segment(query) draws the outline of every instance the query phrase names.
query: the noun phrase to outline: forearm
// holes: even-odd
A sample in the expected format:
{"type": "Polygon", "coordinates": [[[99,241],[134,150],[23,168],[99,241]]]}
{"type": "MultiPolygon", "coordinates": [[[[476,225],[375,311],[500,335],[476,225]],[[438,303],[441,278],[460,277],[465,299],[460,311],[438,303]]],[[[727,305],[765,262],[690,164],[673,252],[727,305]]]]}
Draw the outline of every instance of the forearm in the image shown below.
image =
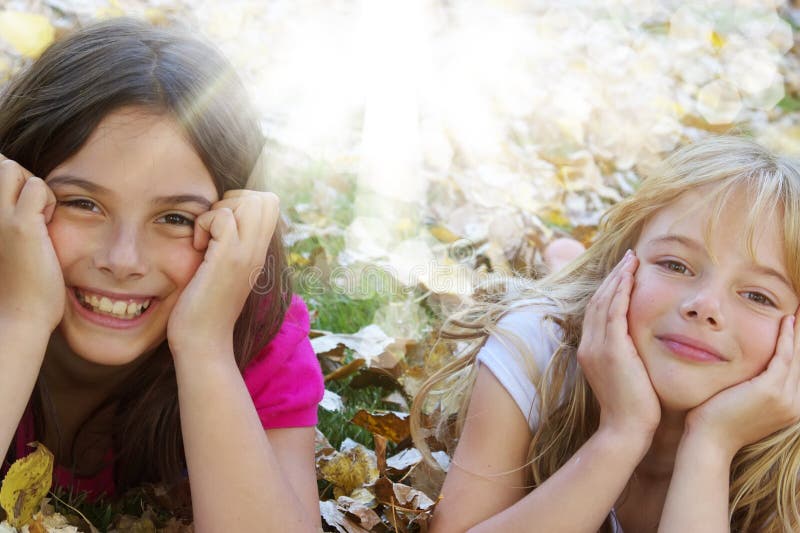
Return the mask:
{"type": "Polygon", "coordinates": [[[0,417],[0,457],[5,457],[18,425],[26,407],[39,374],[49,338],[47,329],[30,322],[6,320],[0,319],[0,403],[3,407],[0,417]]]}
{"type": "Polygon", "coordinates": [[[703,533],[729,533],[729,482],[732,453],[721,449],[700,433],[689,430],[684,435],[677,452],[673,473],[661,517],[658,533],[682,533],[688,531],[703,533]]]}
{"type": "Polygon", "coordinates": [[[197,532],[238,531],[318,531],[318,518],[305,515],[301,501],[292,489],[292,484],[285,477],[259,419],[241,375],[235,364],[232,351],[224,357],[193,353],[184,358],[176,354],[175,362],[178,385],[181,423],[193,503],[195,525],[197,532]]]}
{"type": "Polygon", "coordinates": [[[626,485],[634,470],[649,446],[649,441],[643,438],[636,442],[609,433],[598,431],[582,446],[570,460],[540,486],[509,508],[470,529],[474,533],[501,531],[542,531],[597,532],[626,485]]]}

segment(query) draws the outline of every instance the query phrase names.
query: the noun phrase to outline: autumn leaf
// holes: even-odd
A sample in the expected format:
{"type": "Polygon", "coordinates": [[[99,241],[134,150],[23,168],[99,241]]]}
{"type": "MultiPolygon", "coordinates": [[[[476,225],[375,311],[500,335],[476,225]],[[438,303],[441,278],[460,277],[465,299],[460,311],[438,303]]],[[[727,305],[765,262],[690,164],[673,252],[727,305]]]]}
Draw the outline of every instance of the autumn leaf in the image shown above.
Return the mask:
{"type": "Polygon", "coordinates": [[[311,344],[316,354],[323,354],[335,349],[341,344],[353,350],[357,358],[363,359],[368,366],[385,351],[387,347],[393,343],[394,339],[386,335],[379,326],[371,324],[352,334],[340,334],[326,333],[321,336],[311,339],[311,344]]]}
{"type": "Polygon", "coordinates": [[[28,445],[37,448],[34,452],[14,462],[8,471],[0,489],[0,506],[6,511],[8,522],[15,527],[20,527],[28,523],[38,509],[42,500],[48,492],[52,483],[53,465],[54,459],[53,455],[45,446],[37,441],[28,445]]]}
{"type": "Polygon", "coordinates": [[[399,443],[410,437],[410,427],[407,413],[394,412],[378,413],[370,413],[364,410],[359,410],[354,416],[351,421],[355,424],[384,437],[396,443],[399,443]]]}
{"type": "Polygon", "coordinates": [[[433,506],[435,502],[422,492],[410,486],[400,483],[395,483],[387,478],[383,477],[376,481],[375,486],[375,494],[379,501],[388,505],[407,512],[421,512],[427,510],[433,506]]]}
{"type": "Polygon", "coordinates": [[[55,39],[55,29],[46,17],[38,14],[5,10],[0,12],[0,37],[14,47],[18,53],[30,58],[37,58],[55,39]]]}
{"type": "Polygon", "coordinates": [[[329,456],[323,456],[318,459],[318,467],[322,478],[334,484],[334,496],[348,495],[356,489],[373,482],[378,478],[377,460],[374,453],[369,450],[364,446],[347,438],[342,444],[340,450],[329,456]]]}

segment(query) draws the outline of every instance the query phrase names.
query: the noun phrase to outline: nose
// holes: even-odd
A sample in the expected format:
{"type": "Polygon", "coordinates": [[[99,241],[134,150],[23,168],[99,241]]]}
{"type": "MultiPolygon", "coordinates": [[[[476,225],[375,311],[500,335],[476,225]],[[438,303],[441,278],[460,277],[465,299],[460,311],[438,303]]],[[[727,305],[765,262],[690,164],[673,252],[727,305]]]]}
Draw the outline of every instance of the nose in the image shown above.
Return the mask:
{"type": "Polygon", "coordinates": [[[116,225],[109,231],[108,235],[95,254],[94,259],[94,264],[96,268],[120,281],[142,278],[147,272],[148,266],[144,256],[141,252],[142,248],[141,237],[134,227],[121,225],[116,225]]]}
{"type": "Polygon", "coordinates": [[[706,325],[716,329],[723,328],[724,322],[721,304],[721,299],[717,289],[710,287],[704,287],[699,291],[691,294],[686,297],[680,307],[680,312],[683,318],[690,321],[699,321],[706,325]]]}

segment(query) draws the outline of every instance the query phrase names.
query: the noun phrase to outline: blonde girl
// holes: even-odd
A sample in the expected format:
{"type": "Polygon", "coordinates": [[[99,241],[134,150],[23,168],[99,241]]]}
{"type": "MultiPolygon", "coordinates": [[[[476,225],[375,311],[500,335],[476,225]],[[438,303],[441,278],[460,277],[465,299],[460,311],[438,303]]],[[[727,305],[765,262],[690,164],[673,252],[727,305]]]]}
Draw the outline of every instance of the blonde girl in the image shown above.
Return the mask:
{"type": "Polygon", "coordinates": [[[606,212],[596,241],[587,252],[563,270],[535,283],[510,283],[519,289],[469,310],[449,321],[442,337],[470,342],[471,349],[431,378],[413,405],[413,425],[418,445],[427,451],[419,421],[437,395],[458,387],[471,392],[459,418],[460,436],[432,523],[431,531],[658,532],[797,531],[800,527],[798,473],[800,469],[800,336],[795,325],[800,279],[800,165],[743,138],[717,136],[679,149],[629,197],[606,212]]]}
{"type": "Polygon", "coordinates": [[[53,45],[26,71],[12,81],[0,101],[0,431],[0,448],[7,464],[28,452],[27,442],[40,440],[55,454],[54,486],[93,498],[118,495],[142,483],[174,484],[189,478],[196,531],[318,531],[319,516],[314,459],[316,412],[323,388],[319,365],[308,340],[308,312],[285,284],[276,195],[246,188],[265,142],[238,76],[215,48],[186,34],[123,18],[84,28],[53,45]]]}

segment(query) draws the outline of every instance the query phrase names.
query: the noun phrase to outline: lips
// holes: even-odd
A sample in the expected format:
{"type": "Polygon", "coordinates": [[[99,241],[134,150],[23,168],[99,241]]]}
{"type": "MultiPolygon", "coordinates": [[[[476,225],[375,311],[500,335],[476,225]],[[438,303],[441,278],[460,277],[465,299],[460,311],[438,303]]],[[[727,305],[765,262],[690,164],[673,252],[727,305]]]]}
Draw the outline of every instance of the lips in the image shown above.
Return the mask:
{"type": "Polygon", "coordinates": [[[683,358],[701,362],[723,362],[728,360],[712,346],[697,339],[681,335],[663,335],[657,337],[670,351],[683,358]]]}
{"type": "Polygon", "coordinates": [[[148,300],[154,299],[156,297],[152,295],[134,294],[125,294],[87,287],[74,286],[73,288],[85,294],[93,294],[102,297],[104,296],[112,300],[123,301],[127,301],[139,303],[143,303],[148,300]]]}

